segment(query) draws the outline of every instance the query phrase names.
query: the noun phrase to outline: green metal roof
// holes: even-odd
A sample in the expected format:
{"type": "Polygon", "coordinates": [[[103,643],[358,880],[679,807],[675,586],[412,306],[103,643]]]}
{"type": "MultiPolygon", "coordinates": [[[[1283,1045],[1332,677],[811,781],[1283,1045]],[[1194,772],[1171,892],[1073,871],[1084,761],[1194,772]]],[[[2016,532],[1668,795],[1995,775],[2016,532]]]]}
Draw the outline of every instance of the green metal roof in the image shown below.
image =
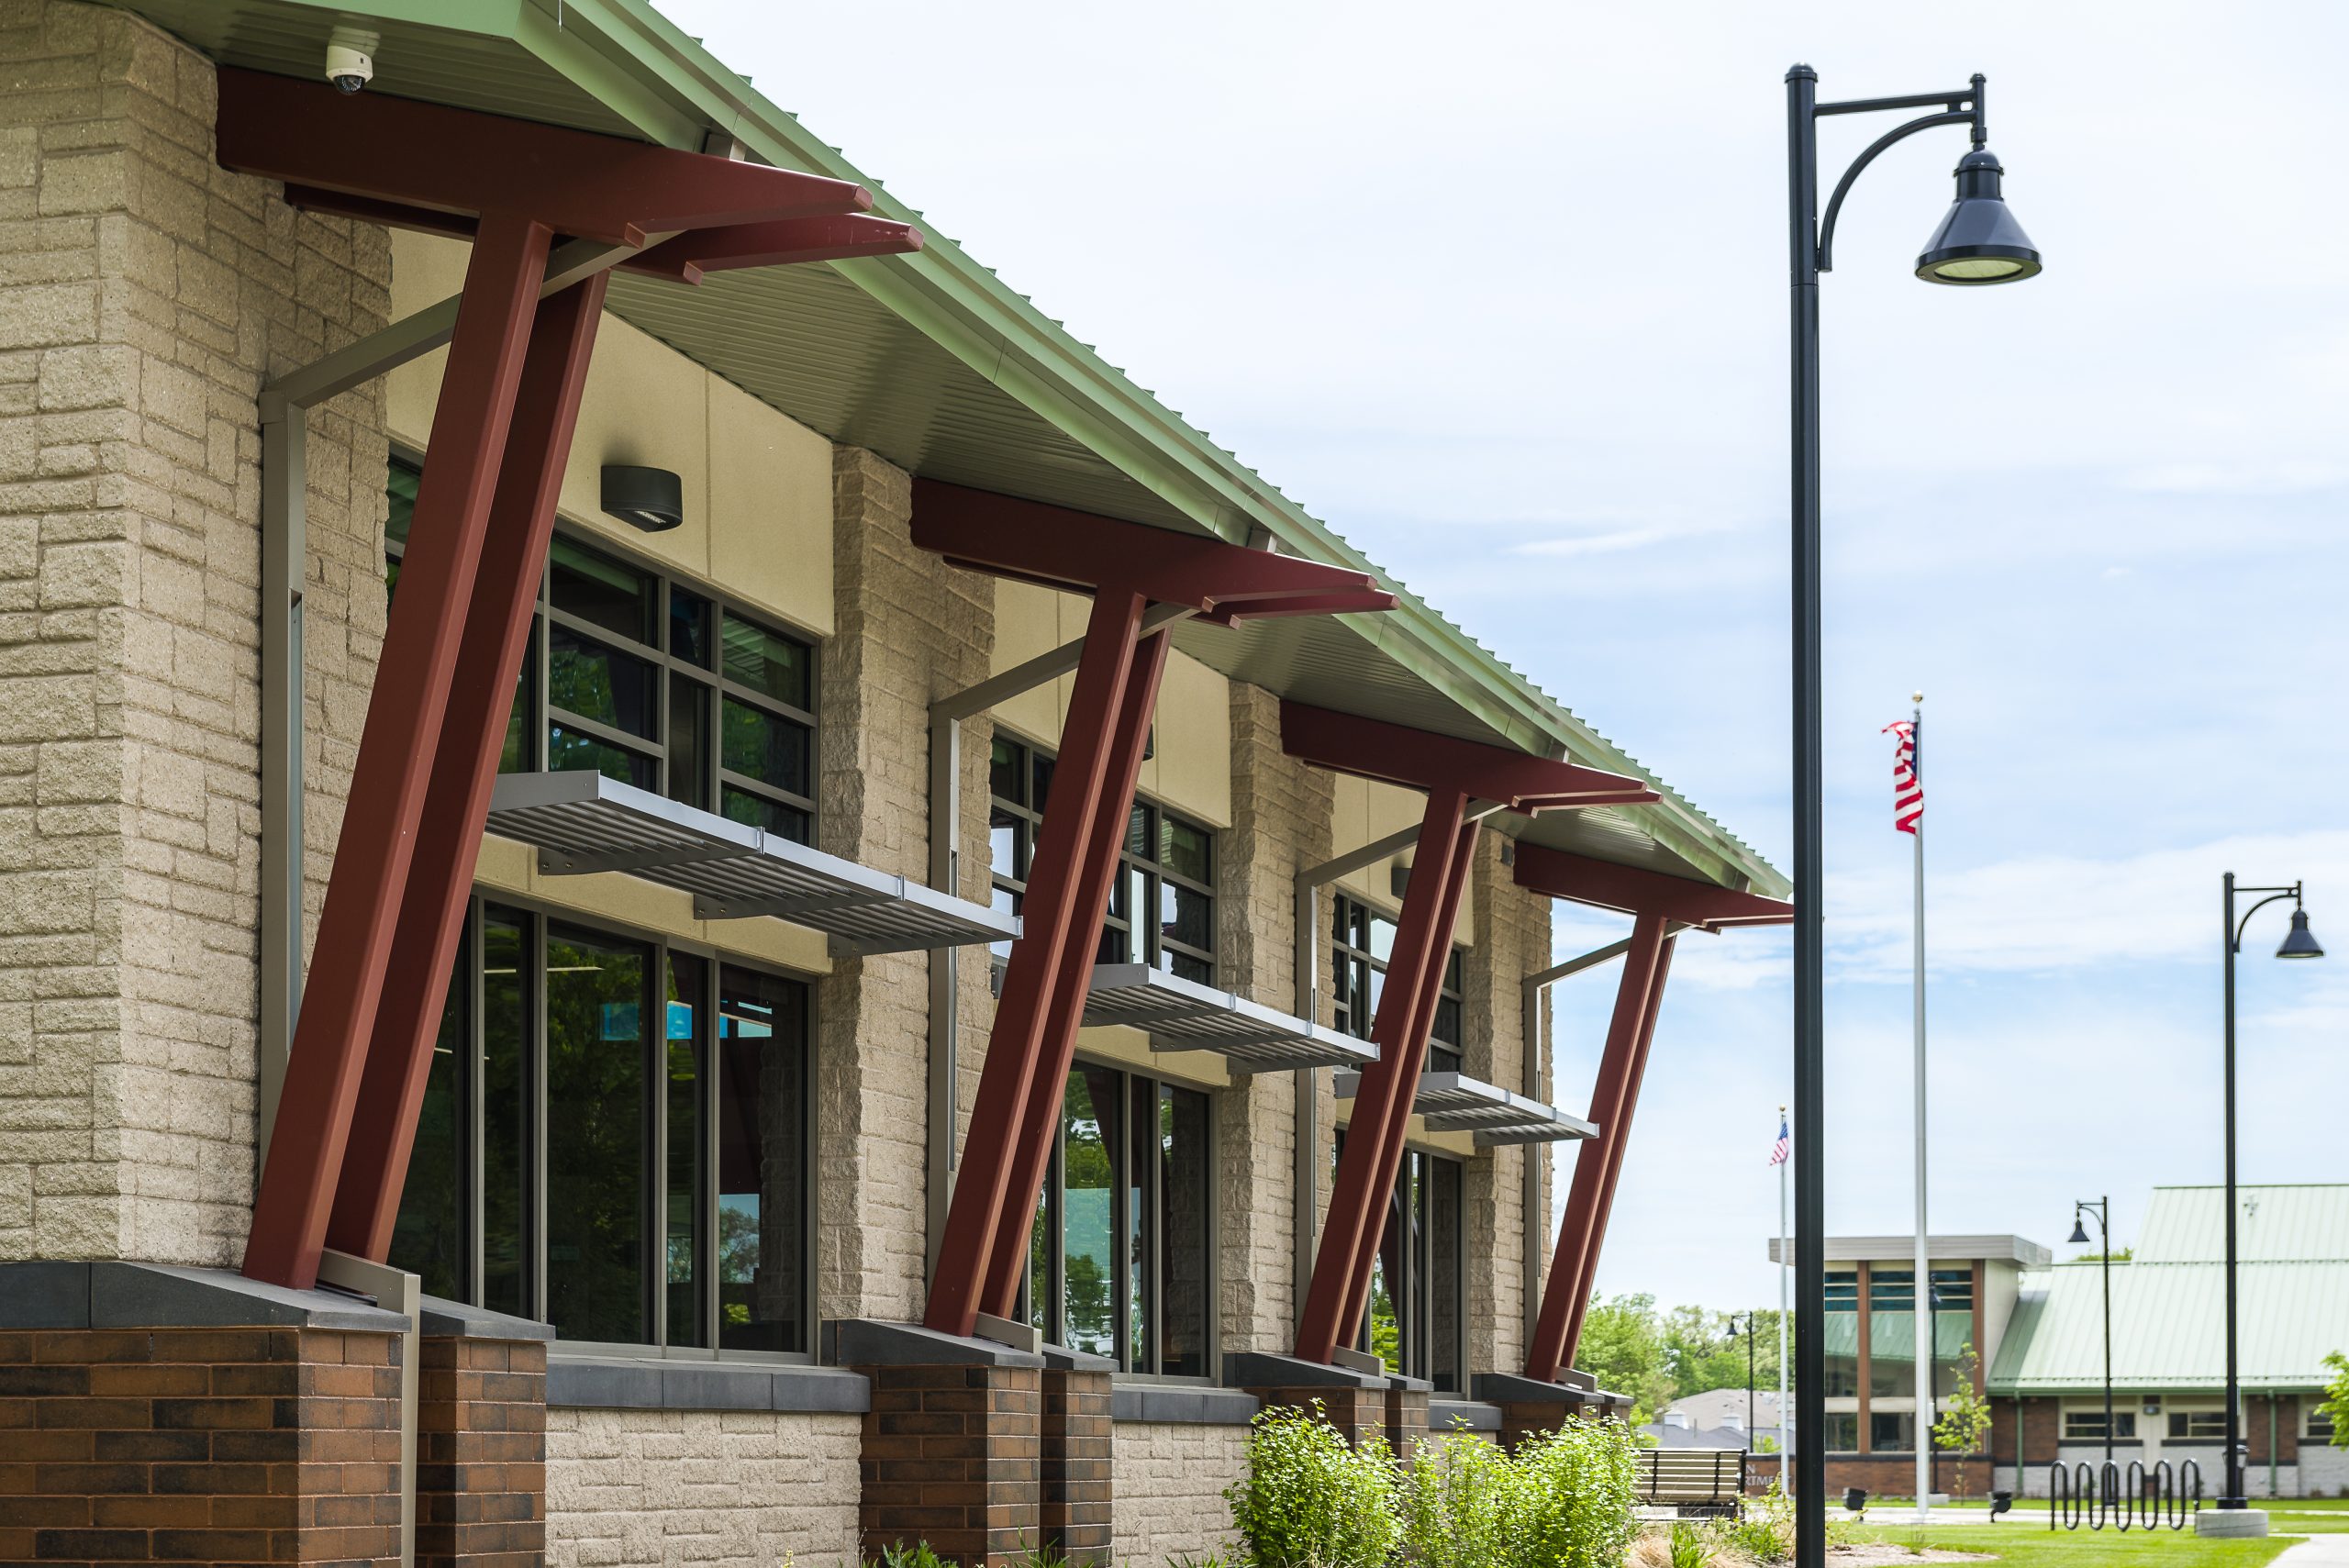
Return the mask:
{"type": "MultiPolygon", "coordinates": [[[[2241,1382],[2248,1389],[2308,1390],[2325,1385],[2324,1355],[2349,1349],[2349,1185],[2263,1185],[2239,1187],[2245,1215],[2238,1234],[2241,1382]]],[[[2116,1262],[2111,1272],[2113,1372],[2116,1385],[2131,1392],[2215,1392],[2224,1386],[2223,1190],[2213,1187],[2158,1188],[2143,1233],[2129,1262],[2116,1262]]],[[[2023,1274],[2018,1305],[1987,1381],[1994,1395],[2054,1394],[2101,1388],[2103,1377],[2103,1270],[2095,1262],[2076,1262],[2023,1274]]]]}
{"type": "MultiPolygon", "coordinates": [[[[1177,644],[1222,673],[1308,702],[1636,775],[1657,785],[1664,801],[1633,812],[1568,812],[1514,826],[1531,840],[1783,897],[1787,883],[1760,857],[1454,626],[952,243],[924,227],[929,244],[917,255],[717,275],[694,290],[621,276],[611,286],[610,308],[808,427],[930,477],[1240,542],[1269,539],[1289,554],[1371,571],[1404,597],[1397,613],[1267,623],[1235,634],[1191,627],[1177,644]]],[[[640,0],[115,0],[223,62],[309,78],[317,75],[328,32],[340,22],[379,31],[373,91],[696,149],[714,128],[771,164],[858,181],[875,190],[878,214],[919,222],[919,217],[640,0]]]]}

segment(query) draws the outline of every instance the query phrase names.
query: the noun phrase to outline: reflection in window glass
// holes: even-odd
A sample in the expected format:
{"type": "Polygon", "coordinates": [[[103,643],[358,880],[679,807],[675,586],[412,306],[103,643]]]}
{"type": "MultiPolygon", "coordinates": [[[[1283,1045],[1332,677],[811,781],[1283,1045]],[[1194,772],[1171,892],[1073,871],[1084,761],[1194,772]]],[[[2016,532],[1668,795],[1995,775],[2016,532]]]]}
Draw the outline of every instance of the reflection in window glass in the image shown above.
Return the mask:
{"type": "Polygon", "coordinates": [[[808,795],[808,732],[804,727],[729,697],[723,704],[723,766],[729,771],[801,795],[808,795]]]}
{"type": "Polygon", "coordinates": [[[549,630],[550,668],[549,693],[552,705],[596,724],[650,739],[654,735],[658,695],[650,662],[616,651],[559,625],[549,630]]]}
{"type": "Polygon", "coordinates": [[[638,643],[653,644],[659,589],[658,578],[611,558],[560,532],[551,540],[549,551],[548,599],[552,607],[638,643]]]}
{"type": "Polygon", "coordinates": [[[1401,1163],[1373,1265],[1372,1285],[1355,1347],[1381,1357],[1395,1373],[1431,1381],[1439,1391],[1456,1392],[1464,1386],[1461,1293],[1464,1273],[1464,1233],[1460,1213],[1461,1173],[1457,1163],[1418,1150],[1408,1150],[1401,1163]]]}
{"type": "Polygon", "coordinates": [[[1210,1207],[1208,1098],[1203,1093],[1169,1084],[1157,1085],[1157,1147],[1160,1189],[1155,1229],[1160,1241],[1159,1285],[1162,1300],[1156,1371],[1164,1375],[1206,1376],[1211,1372],[1207,1350],[1212,1331],[1210,1270],[1207,1224],[1210,1207]]]}
{"type": "Polygon", "coordinates": [[[1873,1411],[1869,1419],[1869,1440],[1871,1452],[1906,1452],[1914,1451],[1915,1417],[1910,1411],[1873,1411]]]}
{"type": "Polygon", "coordinates": [[[1857,1273],[1831,1271],[1825,1275],[1824,1295],[1825,1321],[1823,1389],[1826,1397],[1849,1397],[1858,1394],[1859,1315],[1857,1273]]]}
{"type": "Polygon", "coordinates": [[[1111,1358],[1118,1356],[1117,1288],[1119,1266],[1114,1230],[1120,1164],[1119,1075],[1111,1070],[1081,1064],[1070,1073],[1064,1102],[1063,1142],[1063,1270],[1064,1282],[1063,1338],[1059,1341],[1070,1349],[1111,1358]]]}
{"type": "Polygon", "coordinates": [[[389,1262],[418,1276],[423,1293],[449,1299],[462,1299],[469,1292],[470,1265],[464,1244],[464,1170],[469,1163],[464,1060],[470,1040],[465,1011],[470,991],[470,954],[462,947],[455,963],[418,1114],[407,1176],[390,1248],[389,1262]]]}
{"type": "Polygon", "coordinates": [[[701,1251],[703,1140],[701,1119],[701,1054],[707,967],[703,960],[673,954],[669,960],[663,1029],[667,1094],[664,1281],[668,1344],[698,1347],[707,1343],[696,1263],[701,1251]]]}
{"type": "Polygon", "coordinates": [[[728,1350],[804,1351],[808,1348],[805,1317],[805,1244],[801,1195],[806,1191],[806,1041],[800,987],[754,972],[726,965],[721,971],[718,1013],[718,1242],[719,1343],[728,1350]]]}
{"type": "Polygon", "coordinates": [[[1432,1158],[1428,1161],[1428,1193],[1430,1343],[1426,1375],[1439,1391],[1463,1391],[1466,1386],[1462,1367],[1464,1240],[1463,1227],[1463,1167],[1454,1161],[1432,1158]]]}
{"type": "Polygon", "coordinates": [[[548,744],[548,767],[551,772],[595,772],[618,782],[651,789],[658,769],[654,758],[613,745],[593,735],[564,727],[559,722],[551,727],[548,744]]]}
{"type": "Polygon", "coordinates": [[[529,1211],[526,1176],[530,1162],[532,1088],[530,991],[527,917],[516,911],[490,905],[483,916],[484,1231],[484,1275],[483,1306],[514,1316],[535,1317],[534,1284],[527,1262],[536,1248],[524,1221],[529,1211]]]}
{"type": "Polygon", "coordinates": [[[640,1343],[647,1338],[645,1170],[647,1162],[648,964],[642,947],[551,924],[546,940],[548,1150],[545,1203],[548,1226],[548,1319],[564,1339],[640,1343]]]}
{"type": "Polygon", "coordinates": [[[730,614],[724,618],[723,673],[726,680],[804,710],[812,706],[807,646],[743,618],[730,614]]]}
{"type": "Polygon", "coordinates": [[[1825,1447],[1829,1451],[1844,1452],[1857,1451],[1858,1442],[1858,1417],[1856,1412],[1829,1412],[1825,1418],[1825,1447]]]}

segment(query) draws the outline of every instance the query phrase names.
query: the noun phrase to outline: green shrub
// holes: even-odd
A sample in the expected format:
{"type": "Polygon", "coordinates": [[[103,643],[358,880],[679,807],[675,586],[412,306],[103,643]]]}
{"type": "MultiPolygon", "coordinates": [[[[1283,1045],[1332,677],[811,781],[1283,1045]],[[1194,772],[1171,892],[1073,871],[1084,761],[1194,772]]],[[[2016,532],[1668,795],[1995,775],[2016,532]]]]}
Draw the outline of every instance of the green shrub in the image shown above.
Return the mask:
{"type": "Polygon", "coordinates": [[[1248,1444],[1248,1472],[1225,1491],[1235,1529],[1246,1540],[1255,1568],[1380,1568],[1393,1552],[1398,1531],[1396,1466],[1384,1440],[1368,1438],[1357,1451],[1323,1417],[1318,1404],[1310,1410],[1271,1408],[1255,1417],[1248,1444]]]}
{"type": "Polygon", "coordinates": [[[1675,1520],[1672,1525],[1668,1540],[1670,1568],[1709,1568],[1713,1561],[1713,1550],[1705,1531],[1695,1523],[1686,1520],[1675,1520]]]}
{"type": "Polygon", "coordinates": [[[1513,1459],[1518,1479],[1517,1524],[1520,1546],[1510,1562],[1518,1568],[1617,1568],[1639,1529],[1632,1515],[1636,1501],[1635,1451],[1631,1429],[1620,1420],[1568,1422],[1557,1431],[1525,1439],[1513,1459]]]}
{"type": "Polygon", "coordinates": [[[1520,1478],[1509,1456],[1497,1446],[1462,1432],[1419,1442],[1399,1488],[1403,1553],[1418,1568],[1488,1568],[1512,1561],[1516,1514],[1520,1478]]]}

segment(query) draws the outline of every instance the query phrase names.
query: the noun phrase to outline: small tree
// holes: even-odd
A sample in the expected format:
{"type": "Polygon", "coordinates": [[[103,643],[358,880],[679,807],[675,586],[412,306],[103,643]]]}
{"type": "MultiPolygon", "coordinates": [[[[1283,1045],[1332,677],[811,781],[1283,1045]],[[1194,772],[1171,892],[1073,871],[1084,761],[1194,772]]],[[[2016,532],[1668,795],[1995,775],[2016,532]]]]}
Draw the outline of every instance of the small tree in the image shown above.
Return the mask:
{"type": "Polygon", "coordinates": [[[1954,1393],[1943,1401],[1942,1413],[1931,1430],[1934,1446],[1956,1456],[1956,1490],[1959,1496],[1965,1493],[1965,1462],[1968,1456],[1980,1451],[1992,1425],[1991,1408],[1980,1387],[1978,1356],[1969,1341],[1962,1346],[1960,1373],[1954,1393]]]}
{"type": "Polygon", "coordinates": [[[2330,1441],[2335,1447],[2349,1448],[2349,1356],[2337,1351],[2326,1356],[2324,1365],[2336,1375],[2324,1388],[2321,1406],[2332,1422],[2332,1432],[2330,1441]]]}

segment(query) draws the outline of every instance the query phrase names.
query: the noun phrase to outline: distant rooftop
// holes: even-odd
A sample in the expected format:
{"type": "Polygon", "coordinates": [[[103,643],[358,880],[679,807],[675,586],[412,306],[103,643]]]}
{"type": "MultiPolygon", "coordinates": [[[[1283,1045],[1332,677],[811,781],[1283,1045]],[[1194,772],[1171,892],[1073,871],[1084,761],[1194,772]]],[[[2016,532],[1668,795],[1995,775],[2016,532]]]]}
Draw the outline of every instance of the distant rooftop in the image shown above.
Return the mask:
{"type": "MultiPolygon", "coordinates": [[[[1927,1234],[1929,1261],[1952,1262],[1977,1259],[2010,1262],[2024,1268],[2046,1267],[2054,1259],[2047,1248],[2017,1235],[2006,1234],[1927,1234]]],[[[1896,1263],[1914,1257],[1914,1234],[1829,1237],[1825,1244],[1825,1260],[1830,1262],[1887,1262],[1896,1263]]],[[[1774,1238],[1767,1244],[1771,1262],[1780,1262],[1779,1241],[1774,1238]]]]}

